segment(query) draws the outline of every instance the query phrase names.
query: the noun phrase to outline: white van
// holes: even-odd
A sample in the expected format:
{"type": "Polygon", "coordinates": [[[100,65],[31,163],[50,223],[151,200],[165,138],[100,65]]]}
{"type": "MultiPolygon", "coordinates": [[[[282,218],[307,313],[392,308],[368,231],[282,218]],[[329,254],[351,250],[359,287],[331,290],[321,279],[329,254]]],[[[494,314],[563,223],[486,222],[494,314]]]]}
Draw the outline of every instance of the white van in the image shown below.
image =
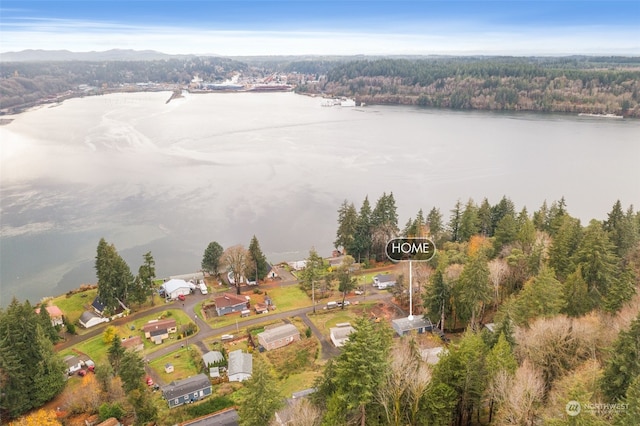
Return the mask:
{"type": "Polygon", "coordinates": [[[199,288],[201,293],[204,295],[208,294],[208,292],[206,284],[204,282],[200,282],[198,285],[199,288]]]}
{"type": "Polygon", "coordinates": [[[326,308],[329,309],[333,309],[338,307],[339,306],[337,302],[333,301],[329,302],[328,301],[326,308]]]}

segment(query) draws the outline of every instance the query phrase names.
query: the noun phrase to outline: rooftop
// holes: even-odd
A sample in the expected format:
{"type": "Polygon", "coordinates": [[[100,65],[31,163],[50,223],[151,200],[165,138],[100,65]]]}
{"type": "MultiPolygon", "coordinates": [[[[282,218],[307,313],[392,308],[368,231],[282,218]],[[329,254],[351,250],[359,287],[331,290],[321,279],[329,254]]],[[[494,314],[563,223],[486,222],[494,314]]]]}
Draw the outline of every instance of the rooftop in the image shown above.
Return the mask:
{"type": "Polygon", "coordinates": [[[242,304],[246,304],[247,301],[245,297],[232,294],[233,293],[226,293],[222,295],[214,298],[214,301],[217,308],[220,308],[242,304]]]}
{"type": "Polygon", "coordinates": [[[415,315],[411,321],[408,317],[391,320],[395,330],[401,330],[402,332],[424,328],[431,329],[433,326],[430,320],[422,315],[415,315]]]}
{"type": "Polygon", "coordinates": [[[202,373],[176,382],[172,382],[162,388],[162,392],[165,399],[173,399],[192,392],[209,387],[211,384],[206,375],[202,373]]]}
{"type": "Polygon", "coordinates": [[[268,329],[258,334],[265,342],[269,343],[290,336],[295,335],[299,335],[299,330],[292,324],[283,324],[283,325],[268,329]]]}
{"type": "Polygon", "coordinates": [[[228,375],[230,376],[235,374],[242,373],[252,374],[252,354],[242,352],[242,350],[236,350],[229,353],[228,370],[228,375]]]}

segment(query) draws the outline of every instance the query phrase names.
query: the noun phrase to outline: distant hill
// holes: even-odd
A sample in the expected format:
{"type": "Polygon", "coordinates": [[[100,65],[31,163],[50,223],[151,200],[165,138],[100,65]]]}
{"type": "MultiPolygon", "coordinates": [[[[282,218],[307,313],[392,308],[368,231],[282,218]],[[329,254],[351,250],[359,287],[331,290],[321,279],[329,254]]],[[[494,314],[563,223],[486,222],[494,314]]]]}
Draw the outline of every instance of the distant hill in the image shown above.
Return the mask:
{"type": "Polygon", "coordinates": [[[10,52],[0,53],[0,61],[5,62],[29,62],[52,61],[135,61],[156,60],[193,57],[193,55],[172,55],[150,50],[113,49],[100,52],[95,51],[87,52],[73,52],[66,50],[26,50],[18,52],[10,52]]]}

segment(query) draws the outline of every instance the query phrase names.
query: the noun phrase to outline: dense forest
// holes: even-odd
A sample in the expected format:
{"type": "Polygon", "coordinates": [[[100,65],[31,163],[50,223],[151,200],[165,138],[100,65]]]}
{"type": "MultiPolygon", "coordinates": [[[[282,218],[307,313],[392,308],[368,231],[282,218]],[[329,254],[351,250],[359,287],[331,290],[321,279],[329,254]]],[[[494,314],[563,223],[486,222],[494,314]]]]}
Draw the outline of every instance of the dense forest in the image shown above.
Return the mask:
{"type": "MultiPolygon", "coordinates": [[[[554,58],[544,57],[376,57],[351,56],[293,57],[173,57],[161,60],[54,61],[4,62],[0,72],[0,109],[30,106],[39,101],[75,90],[71,97],[86,93],[77,90],[81,84],[95,88],[93,93],[104,93],[108,90],[122,90],[121,86],[142,83],[170,84],[185,87],[196,74],[205,81],[224,81],[238,72],[245,81],[278,73],[288,75],[291,82],[300,82],[296,89],[299,93],[354,97],[358,103],[375,104],[401,104],[440,108],[537,111],[603,114],[607,113],[640,118],[640,57],[600,57],[578,56],[554,58]]],[[[126,90],[150,90],[141,85],[126,90]]]]}
{"type": "Polygon", "coordinates": [[[606,58],[584,57],[552,58],[520,58],[506,57],[470,58],[392,59],[360,60],[339,64],[327,73],[326,79],[317,84],[300,87],[301,91],[330,93],[339,96],[355,97],[358,102],[374,104],[407,104],[443,108],[466,109],[516,110],[560,112],[609,113],[636,117],[640,117],[640,58],[606,58]]]}
{"type": "MultiPolygon", "coordinates": [[[[390,230],[404,236],[429,236],[439,249],[433,260],[413,267],[413,307],[453,334],[437,364],[427,364],[420,355],[420,348],[434,343],[415,334],[392,340],[390,327],[365,319],[359,320],[342,353],[329,363],[319,379],[306,415],[313,413],[315,424],[403,425],[533,424],[636,425],[640,408],[640,324],[638,287],[640,274],[640,214],[616,201],[605,221],[592,220],[585,226],[569,213],[564,199],[542,206],[530,215],[526,208],[518,210],[506,196],[493,206],[488,200],[459,202],[445,215],[435,206],[426,216],[421,210],[400,229],[392,194],[382,194],[372,209],[366,197],[359,210],[347,200],[339,207],[336,244],[354,257],[363,257],[372,262],[379,257],[375,236],[390,230]],[[492,328],[482,326],[491,321],[492,328]]],[[[409,297],[406,267],[393,291],[396,303],[407,308],[409,297]]]]}

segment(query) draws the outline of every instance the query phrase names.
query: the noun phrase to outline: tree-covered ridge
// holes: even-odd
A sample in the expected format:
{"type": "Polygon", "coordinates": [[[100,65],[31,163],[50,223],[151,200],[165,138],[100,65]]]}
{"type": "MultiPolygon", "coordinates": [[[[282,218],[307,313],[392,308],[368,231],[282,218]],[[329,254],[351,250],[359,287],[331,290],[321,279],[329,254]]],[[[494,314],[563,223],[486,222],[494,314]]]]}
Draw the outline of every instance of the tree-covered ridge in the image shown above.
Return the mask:
{"type": "Polygon", "coordinates": [[[205,81],[222,81],[230,77],[235,72],[247,72],[246,64],[226,58],[202,57],[196,57],[185,59],[175,59],[144,61],[99,61],[21,62],[11,62],[4,64],[0,69],[0,108],[7,108],[41,100],[77,88],[80,84],[96,87],[100,90],[126,84],[146,83],[151,82],[155,83],[188,84],[196,74],[205,81]]]}
{"type": "Polygon", "coordinates": [[[338,65],[329,72],[321,87],[324,92],[356,97],[358,101],[368,103],[391,103],[460,109],[516,110],[623,114],[636,117],[640,116],[640,60],[633,58],[604,57],[532,58],[494,57],[468,58],[399,59],[360,60],[338,65]]]}

